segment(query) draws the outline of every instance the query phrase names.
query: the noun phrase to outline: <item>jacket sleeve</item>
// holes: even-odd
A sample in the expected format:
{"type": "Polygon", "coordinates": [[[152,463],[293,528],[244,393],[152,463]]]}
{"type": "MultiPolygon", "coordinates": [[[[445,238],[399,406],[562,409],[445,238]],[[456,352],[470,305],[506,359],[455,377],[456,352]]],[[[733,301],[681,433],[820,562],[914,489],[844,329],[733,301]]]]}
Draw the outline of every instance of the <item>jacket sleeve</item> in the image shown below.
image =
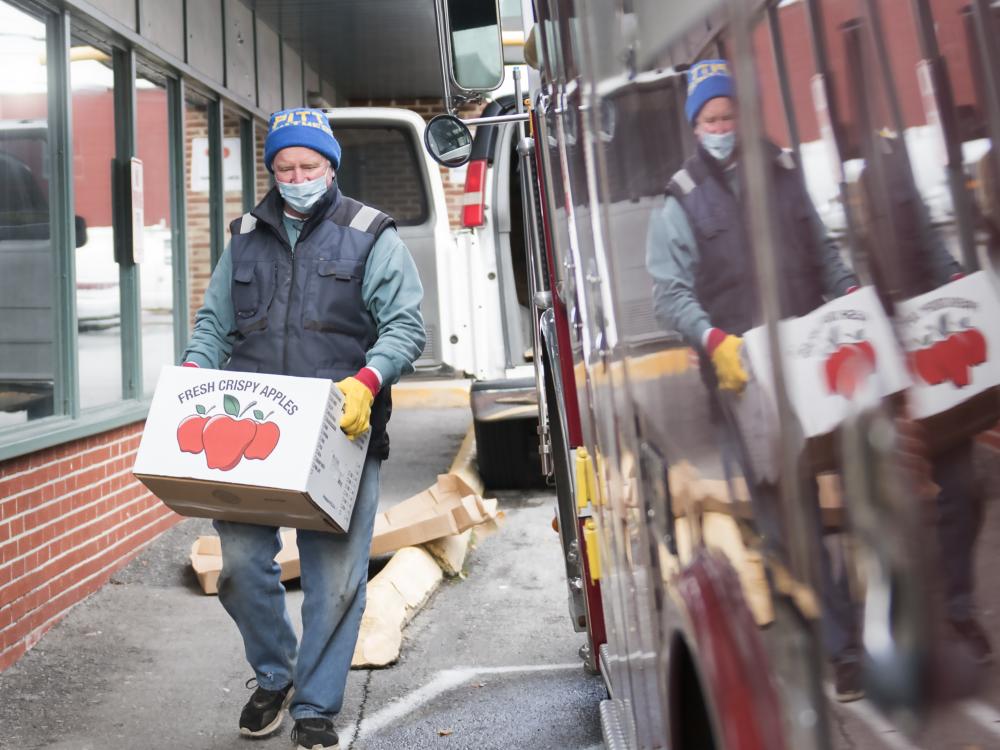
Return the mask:
{"type": "Polygon", "coordinates": [[[235,337],[235,319],[232,300],[232,261],[228,243],[212,274],[203,305],[196,314],[194,329],[189,342],[180,362],[192,361],[201,367],[220,369],[229,359],[235,337]]]}
{"type": "Polygon", "coordinates": [[[420,309],[423,291],[418,271],[410,253],[395,229],[389,228],[382,232],[369,254],[362,286],[364,304],[374,319],[378,330],[378,338],[366,356],[366,364],[378,371],[384,384],[390,385],[398,381],[400,377],[413,371],[413,364],[422,352],[427,338],[420,309]]]}
{"type": "Polygon", "coordinates": [[[646,239],[646,266],[653,279],[653,302],[656,319],[664,329],[678,331],[690,345],[701,348],[705,333],[712,327],[710,319],[697,298],[694,289],[694,270],[699,259],[697,244],[683,208],[674,196],[668,196],[664,205],[652,214],[646,239]]]}

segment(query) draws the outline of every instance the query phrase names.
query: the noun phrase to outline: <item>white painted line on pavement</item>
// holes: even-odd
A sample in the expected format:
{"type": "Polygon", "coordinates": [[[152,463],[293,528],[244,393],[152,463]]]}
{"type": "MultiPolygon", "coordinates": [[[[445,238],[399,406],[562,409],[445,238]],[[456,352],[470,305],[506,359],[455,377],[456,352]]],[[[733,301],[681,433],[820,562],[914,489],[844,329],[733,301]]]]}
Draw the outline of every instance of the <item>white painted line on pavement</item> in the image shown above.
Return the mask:
{"type": "Polygon", "coordinates": [[[987,704],[977,700],[968,700],[962,702],[961,707],[965,714],[977,722],[980,726],[996,736],[1000,736],[1000,712],[987,704]]]}
{"type": "Polygon", "coordinates": [[[893,750],[922,750],[919,746],[911,743],[901,731],[887,720],[866,700],[862,700],[844,703],[837,701],[832,688],[828,688],[827,693],[830,700],[834,705],[852,714],[862,721],[878,738],[893,750]]]}
{"type": "Polygon", "coordinates": [[[430,682],[393,702],[361,721],[360,725],[347,728],[340,735],[341,745],[347,748],[353,740],[356,733],[361,738],[375,733],[441,694],[482,675],[560,671],[575,669],[582,669],[582,662],[572,663],[490,667],[460,667],[440,671],[430,682]]]}

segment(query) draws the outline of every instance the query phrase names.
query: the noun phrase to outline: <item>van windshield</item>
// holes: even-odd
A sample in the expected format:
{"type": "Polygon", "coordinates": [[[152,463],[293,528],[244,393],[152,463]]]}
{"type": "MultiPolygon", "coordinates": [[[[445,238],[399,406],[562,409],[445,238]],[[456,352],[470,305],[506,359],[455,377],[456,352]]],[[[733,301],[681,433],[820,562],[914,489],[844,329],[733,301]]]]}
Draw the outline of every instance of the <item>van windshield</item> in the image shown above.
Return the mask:
{"type": "Polygon", "coordinates": [[[428,217],[427,188],[421,176],[417,153],[412,139],[403,127],[335,125],[335,134],[342,146],[342,159],[336,174],[341,191],[346,195],[385,212],[401,226],[424,224],[428,217]]]}

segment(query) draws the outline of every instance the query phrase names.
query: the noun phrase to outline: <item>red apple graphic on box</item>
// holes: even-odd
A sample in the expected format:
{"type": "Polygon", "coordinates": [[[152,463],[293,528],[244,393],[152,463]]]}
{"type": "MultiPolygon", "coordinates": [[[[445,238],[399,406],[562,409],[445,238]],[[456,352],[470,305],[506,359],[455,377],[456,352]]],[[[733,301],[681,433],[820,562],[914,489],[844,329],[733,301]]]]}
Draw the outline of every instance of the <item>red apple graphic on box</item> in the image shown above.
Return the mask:
{"type": "Polygon", "coordinates": [[[196,414],[187,416],[182,420],[177,429],[177,437],[178,445],[181,451],[196,454],[201,453],[204,448],[203,439],[203,429],[210,418],[206,416],[214,407],[206,411],[205,407],[199,404],[196,408],[196,414]]]}
{"type": "Polygon", "coordinates": [[[969,327],[953,335],[961,342],[967,353],[968,361],[970,366],[977,366],[985,363],[987,359],[987,349],[986,340],[982,333],[977,329],[973,327],[969,327]]]}
{"type": "Polygon", "coordinates": [[[836,328],[831,330],[830,340],[834,348],[823,364],[827,390],[832,394],[839,394],[850,399],[856,390],[875,370],[876,355],[873,345],[863,338],[863,330],[854,334],[855,342],[838,342],[836,328]]]}
{"type": "Polygon", "coordinates": [[[936,385],[942,383],[948,377],[944,366],[939,360],[938,352],[932,347],[926,348],[918,349],[913,352],[913,359],[917,375],[925,382],[931,385],[936,385]]]}
{"type": "Polygon", "coordinates": [[[270,455],[276,446],[280,437],[280,430],[276,423],[264,420],[267,419],[260,410],[254,410],[254,416],[257,421],[255,436],[244,452],[245,458],[252,460],[264,460],[270,455]]]}
{"type": "Polygon", "coordinates": [[[202,437],[208,467],[225,471],[233,469],[244,456],[244,452],[253,440],[257,429],[256,423],[250,419],[241,419],[240,402],[233,396],[226,394],[224,400],[225,415],[218,415],[209,419],[204,428],[202,437]]]}
{"type": "Polygon", "coordinates": [[[913,351],[912,355],[917,375],[928,385],[938,385],[947,381],[960,388],[970,385],[971,381],[970,369],[987,361],[987,347],[985,338],[981,332],[970,324],[968,319],[962,320],[963,330],[951,331],[947,314],[943,314],[936,325],[929,325],[930,334],[917,344],[922,347],[913,351]],[[933,340],[937,335],[942,338],[933,340]]]}

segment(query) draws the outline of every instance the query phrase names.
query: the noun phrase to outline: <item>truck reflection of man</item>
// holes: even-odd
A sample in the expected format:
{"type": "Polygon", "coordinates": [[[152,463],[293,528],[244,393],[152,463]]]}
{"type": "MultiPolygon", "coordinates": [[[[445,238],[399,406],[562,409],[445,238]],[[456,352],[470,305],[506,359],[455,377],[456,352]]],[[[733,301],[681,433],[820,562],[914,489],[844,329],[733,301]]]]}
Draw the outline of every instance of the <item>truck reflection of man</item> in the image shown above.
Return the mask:
{"type": "MultiPolygon", "coordinates": [[[[754,279],[753,259],[742,197],[750,187],[744,183],[737,144],[737,115],[732,81],[726,60],[703,60],[689,69],[686,114],[698,142],[697,150],[671,180],[663,208],[653,214],[647,237],[647,266],[654,279],[654,308],[661,325],[679,331],[702,356],[702,374],[711,394],[713,418],[717,420],[724,453],[736,456],[747,477],[752,477],[740,434],[726,414],[726,399],[737,398],[749,381],[741,361],[742,334],[762,322],[754,279]]],[[[842,295],[857,287],[858,280],[842,262],[835,244],[828,238],[806,190],[803,178],[791,154],[767,143],[773,166],[772,179],[781,246],[777,248],[782,270],[782,317],[806,314],[823,303],[825,298],[842,295]]],[[[845,580],[835,583],[826,549],[819,541],[822,531],[816,528],[821,560],[824,646],[833,665],[836,696],[843,702],[862,697],[856,615],[845,580]]],[[[757,527],[770,549],[780,550],[783,544],[777,505],[777,487],[769,481],[749,481],[757,527]]],[[[814,476],[803,483],[814,503],[818,504],[818,491],[814,476]]]]}
{"type": "MultiPolygon", "coordinates": [[[[933,290],[964,275],[964,269],[945,247],[941,234],[932,225],[927,208],[913,179],[904,145],[895,137],[884,132],[874,137],[873,147],[879,149],[883,180],[876,186],[867,166],[861,175],[862,237],[876,290],[889,312],[893,311],[893,299],[908,299],[933,290]],[[876,200],[873,191],[877,191],[882,200],[876,200]]],[[[992,660],[992,648],[986,633],[975,616],[973,575],[975,542],[982,523],[983,499],[975,478],[972,435],[965,435],[936,450],[929,458],[932,479],[937,488],[937,535],[948,625],[978,663],[985,664],[992,660]]],[[[986,425],[995,422],[995,414],[986,418],[986,425]]]]}

